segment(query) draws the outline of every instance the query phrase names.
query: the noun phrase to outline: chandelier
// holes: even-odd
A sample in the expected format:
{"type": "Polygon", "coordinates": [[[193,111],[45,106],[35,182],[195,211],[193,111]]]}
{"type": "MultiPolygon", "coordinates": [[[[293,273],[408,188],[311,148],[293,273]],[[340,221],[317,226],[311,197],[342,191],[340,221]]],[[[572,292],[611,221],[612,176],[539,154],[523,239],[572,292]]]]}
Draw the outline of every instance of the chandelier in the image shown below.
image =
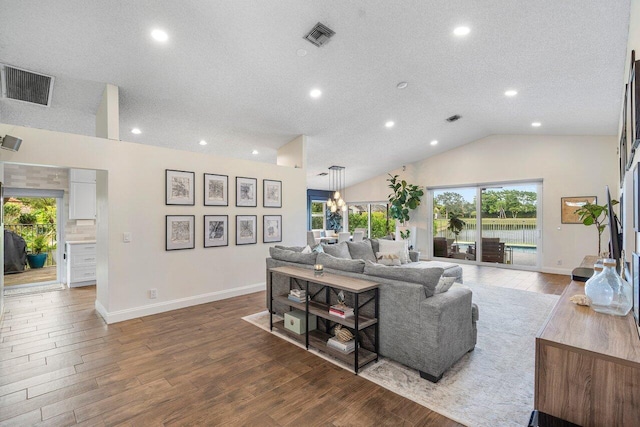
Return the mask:
{"type": "Polygon", "coordinates": [[[332,166],[329,168],[330,172],[330,187],[332,194],[328,200],[327,205],[333,214],[339,210],[347,211],[347,206],[343,198],[345,185],[345,167],[339,166],[332,166]]]}

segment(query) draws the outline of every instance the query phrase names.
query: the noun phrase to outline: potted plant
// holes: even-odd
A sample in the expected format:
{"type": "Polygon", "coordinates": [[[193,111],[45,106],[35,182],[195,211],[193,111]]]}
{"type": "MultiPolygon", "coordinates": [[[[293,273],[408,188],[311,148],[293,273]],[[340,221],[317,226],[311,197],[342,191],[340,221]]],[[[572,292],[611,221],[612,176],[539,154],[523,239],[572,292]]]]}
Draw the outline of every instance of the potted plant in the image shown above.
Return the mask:
{"type": "MultiPolygon", "coordinates": [[[[576,214],[579,215],[579,220],[586,226],[596,225],[596,227],[598,234],[598,257],[600,257],[602,253],[601,248],[601,236],[606,227],[606,222],[608,215],[608,205],[598,205],[587,202],[585,205],[575,211],[576,214]]],[[[612,207],[620,203],[616,200],[611,200],[612,207]]]]}
{"type": "Polygon", "coordinates": [[[43,267],[46,261],[47,253],[42,252],[48,250],[48,246],[47,241],[48,235],[41,234],[34,237],[31,243],[31,253],[27,255],[27,261],[30,268],[34,269],[43,267]]]}
{"type": "Polygon", "coordinates": [[[458,236],[466,224],[460,217],[457,213],[451,212],[449,215],[449,223],[447,229],[452,232],[455,236],[455,242],[457,245],[457,240],[458,236]]]}
{"type": "Polygon", "coordinates": [[[389,212],[389,216],[396,220],[396,236],[405,239],[409,239],[412,234],[410,230],[405,227],[410,218],[409,212],[415,209],[421,204],[421,198],[424,194],[424,190],[416,185],[409,184],[404,180],[399,180],[399,175],[388,175],[391,177],[387,180],[389,183],[388,187],[394,191],[388,197],[390,205],[389,212]]]}

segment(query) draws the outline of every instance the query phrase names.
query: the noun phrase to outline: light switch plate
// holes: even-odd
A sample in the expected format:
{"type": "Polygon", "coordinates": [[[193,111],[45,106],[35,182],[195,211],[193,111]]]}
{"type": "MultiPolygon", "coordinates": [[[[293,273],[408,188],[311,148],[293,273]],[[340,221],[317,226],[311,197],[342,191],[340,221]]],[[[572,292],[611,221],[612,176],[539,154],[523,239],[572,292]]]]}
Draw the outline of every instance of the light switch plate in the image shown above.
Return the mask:
{"type": "Polygon", "coordinates": [[[123,235],[123,242],[126,243],[130,243],[132,240],[132,233],[130,232],[124,232],[123,235]]]}

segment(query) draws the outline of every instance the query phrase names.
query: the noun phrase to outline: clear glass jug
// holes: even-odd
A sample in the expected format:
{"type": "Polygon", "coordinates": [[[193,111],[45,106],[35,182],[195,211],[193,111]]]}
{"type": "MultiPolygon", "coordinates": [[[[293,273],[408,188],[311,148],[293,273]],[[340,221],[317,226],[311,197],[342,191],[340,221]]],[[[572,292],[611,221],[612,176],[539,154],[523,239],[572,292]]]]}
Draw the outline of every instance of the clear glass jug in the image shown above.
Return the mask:
{"type": "Polygon", "coordinates": [[[585,293],[591,300],[591,306],[594,311],[602,313],[621,316],[625,316],[630,310],[632,306],[632,297],[633,291],[631,285],[620,277],[616,271],[616,262],[612,259],[605,259],[603,263],[603,268],[602,272],[596,274],[585,283],[585,293]]]}

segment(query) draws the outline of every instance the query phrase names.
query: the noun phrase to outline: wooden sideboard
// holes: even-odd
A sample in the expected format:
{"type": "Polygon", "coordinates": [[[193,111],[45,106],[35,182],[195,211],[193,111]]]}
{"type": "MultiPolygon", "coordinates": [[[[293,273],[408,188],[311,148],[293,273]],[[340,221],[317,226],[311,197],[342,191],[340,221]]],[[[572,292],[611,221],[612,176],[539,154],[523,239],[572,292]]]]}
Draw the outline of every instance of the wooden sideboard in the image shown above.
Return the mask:
{"type": "Polygon", "coordinates": [[[558,418],[583,426],[640,426],[640,338],[631,313],[625,317],[613,316],[594,312],[591,308],[576,305],[569,300],[573,295],[584,294],[584,283],[572,281],[563,294],[536,338],[535,387],[535,409],[558,418]]]}

